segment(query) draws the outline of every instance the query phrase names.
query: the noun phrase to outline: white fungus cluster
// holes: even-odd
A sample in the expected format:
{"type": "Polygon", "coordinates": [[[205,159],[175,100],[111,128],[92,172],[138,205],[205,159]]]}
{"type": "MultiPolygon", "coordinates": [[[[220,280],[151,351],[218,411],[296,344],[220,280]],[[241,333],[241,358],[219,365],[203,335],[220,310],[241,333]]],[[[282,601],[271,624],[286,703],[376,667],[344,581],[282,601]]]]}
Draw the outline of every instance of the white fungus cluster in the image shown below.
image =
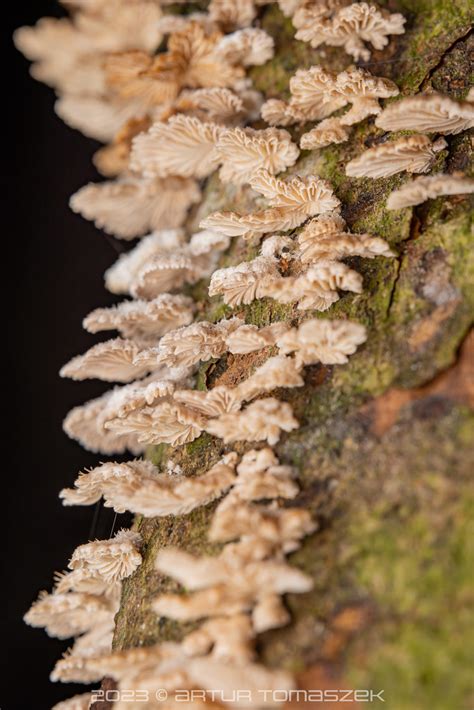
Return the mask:
{"type": "MultiPolygon", "coordinates": [[[[63,0],[72,17],[40,20],[35,27],[16,30],[15,43],[32,62],[32,76],[56,88],[56,111],[69,125],[106,144],[93,156],[96,167],[108,179],[84,187],[71,197],[71,208],[121,240],[141,239],[105,272],[106,289],[127,299],[109,308],[97,308],[83,320],[88,332],[117,331],[118,336],[97,344],[62,367],[61,375],[77,380],[96,378],[116,384],[103,395],[72,410],[63,422],[66,433],[89,450],[110,456],[127,452],[139,457],[150,443],[181,447],[205,433],[220,440],[225,453],[202,473],[185,473],[171,459],[164,470],[141,458],[119,463],[109,461],[78,475],[73,487],[60,491],[64,505],[90,505],[101,501],[118,513],[129,511],[148,517],[181,516],[217,500],[207,539],[222,546],[218,555],[197,557],[174,547],[159,550],[155,571],[185,588],[184,593],[162,593],[151,603],[158,616],[202,623],[178,642],[112,652],[111,644],[122,581],[142,564],[140,535],[130,531],[79,546],[50,594],[42,593],[25,616],[26,622],[60,638],[76,637],[71,651],[57,663],[51,679],[94,684],[107,675],[121,688],[134,691],[166,688],[170,701],[147,704],[148,708],[172,709],[172,690],[196,689],[220,691],[228,698],[235,688],[285,690],[295,686],[291,674],[259,664],[255,641],[258,634],[291,621],[282,595],[309,592],[313,580],[285,560],[317,528],[307,509],[288,503],[300,493],[293,468],[280,464],[271,446],[300,426],[289,403],[278,398],[278,392],[304,386],[306,366],[343,366],[368,337],[364,326],[352,321],[310,317],[258,327],[245,322],[244,307],[262,297],[297,306],[298,311],[327,311],[343,292],[362,293],[363,278],[345,259],[395,257],[388,243],[376,235],[351,233],[341,215],[341,203],[330,182],[298,170],[299,149],[311,150],[348,140],[353,125],[376,116],[375,125],[384,131],[413,130],[421,133],[381,140],[344,166],[348,177],[386,178],[399,172],[428,173],[447,144],[443,137],[474,126],[472,96],[462,102],[435,93],[404,97],[383,108],[379,101],[399,95],[394,83],[351,65],[337,75],[318,65],[297,71],[290,81],[290,99],[266,98],[254,90],[245,69],[268,62],[274,54],[274,39],[253,24],[264,0],[211,0],[207,13],[170,14],[164,0],[63,0]],[[204,181],[211,176],[249,196],[247,213],[221,210],[193,219],[203,231],[190,230],[188,215],[201,205],[204,181]],[[198,389],[196,374],[201,362],[258,353],[259,365],[248,368],[245,378],[198,389]],[[209,293],[238,311],[213,323],[203,319],[201,304],[192,299],[190,286],[208,279],[209,293]],[[255,258],[222,268],[221,257],[234,239],[263,240],[255,258]],[[317,122],[302,135],[299,148],[285,127],[317,122]],[[260,116],[269,126],[254,128],[260,116]]],[[[291,17],[298,38],[316,48],[323,44],[341,48],[356,60],[370,58],[370,48],[383,49],[390,36],[403,33],[405,18],[368,3],[339,0],[277,0],[284,14],[291,17]]],[[[388,197],[387,208],[396,210],[441,195],[473,192],[473,182],[461,175],[434,174],[407,183],[388,197]]],[[[57,710],[84,710],[93,699],[89,692],[56,705],[57,710]]],[[[113,707],[123,710],[130,705],[118,700],[113,707]]],[[[250,707],[261,707],[254,692],[250,707]]],[[[231,699],[223,706],[242,707],[231,699]]]]}

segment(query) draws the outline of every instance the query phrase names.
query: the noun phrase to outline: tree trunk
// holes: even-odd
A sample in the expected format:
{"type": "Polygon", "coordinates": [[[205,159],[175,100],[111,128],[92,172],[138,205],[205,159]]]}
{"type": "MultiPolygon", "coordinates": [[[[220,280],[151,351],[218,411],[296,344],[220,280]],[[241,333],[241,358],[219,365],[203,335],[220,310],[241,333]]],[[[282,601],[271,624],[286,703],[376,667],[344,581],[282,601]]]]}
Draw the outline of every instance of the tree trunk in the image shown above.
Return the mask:
{"type": "MultiPolygon", "coordinates": [[[[294,504],[311,510],[320,527],[289,560],[314,578],[313,592],[286,598],[292,617],[291,625],[259,636],[259,657],[266,665],[294,670],[301,688],[364,688],[382,692],[388,707],[398,710],[469,708],[470,671],[464,631],[469,620],[467,585],[474,565],[469,517],[474,505],[473,489],[469,487],[469,446],[472,430],[473,381],[468,372],[474,353],[467,337],[474,300],[469,244],[471,228],[468,196],[441,198],[415,208],[388,212],[385,207],[386,196],[406,179],[402,176],[375,180],[346,178],[344,164],[383,135],[370,119],[357,126],[350,142],[303,154],[291,172],[319,175],[330,180],[343,205],[343,216],[354,233],[368,232],[386,239],[399,256],[395,259],[351,259],[365,279],[362,295],[347,294],[322,317],[349,318],[368,327],[368,340],[344,367],[311,366],[305,370],[305,387],[275,394],[291,403],[301,428],[281,439],[276,451],[282,462],[296,466],[302,491],[294,504]]],[[[378,3],[407,17],[407,33],[392,38],[385,51],[374,51],[366,66],[373,74],[393,78],[404,95],[432,88],[463,99],[469,84],[472,7],[468,0],[391,0],[378,3]]],[[[215,554],[219,548],[206,540],[207,524],[216,505],[211,504],[186,516],[135,520],[145,542],[143,565],[125,583],[113,646],[118,649],[165,640],[178,640],[194,626],[160,618],[150,610],[150,601],[160,592],[180,589],[176,583],[153,572],[157,550],[170,544],[198,554],[215,554]]],[[[277,51],[274,60],[251,71],[255,86],[268,97],[288,97],[288,80],[295,70],[317,64],[339,71],[349,66],[347,54],[336,48],[313,49],[294,39],[294,28],[274,5],[262,8],[262,25],[275,38],[277,51]]],[[[151,448],[147,454],[158,465],[171,458],[190,476],[206,471],[227,448],[205,433],[192,443],[174,450],[166,445],[151,448]]],[[[203,364],[199,372],[199,388],[242,381],[268,354],[228,356],[203,364]]],[[[190,221],[193,227],[210,211],[225,208],[249,211],[249,189],[221,185],[216,175],[207,185],[204,203],[190,221]]],[[[279,319],[297,323],[302,311],[264,299],[234,310],[259,327],[279,319]]],[[[447,137],[448,148],[440,154],[435,169],[469,171],[470,137],[466,133],[447,137]]],[[[200,283],[191,289],[203,317],[216,321],[232,309],[207,296],[207,283],[200,283]]],[[[256,256],[256,246],[235,239],[226,266],[256,256]]]]}

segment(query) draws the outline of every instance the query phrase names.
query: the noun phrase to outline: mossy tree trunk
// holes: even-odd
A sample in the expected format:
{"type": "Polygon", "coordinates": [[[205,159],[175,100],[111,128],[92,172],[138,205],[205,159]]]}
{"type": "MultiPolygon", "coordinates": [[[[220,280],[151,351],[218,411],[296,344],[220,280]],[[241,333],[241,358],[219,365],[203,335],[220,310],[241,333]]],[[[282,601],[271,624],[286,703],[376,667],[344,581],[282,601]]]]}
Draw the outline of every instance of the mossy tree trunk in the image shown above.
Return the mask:
{"type": "MultiPolygon", "coordinates": [[[[384,133],[369,119],[356,127],[350,143],[302,154],[293,172],[318,174],[331,181],[343,205],[343,215],[353,232],[367,232],[386,238],[399,257],[395,259],[351,260],[364,277],[364,293],[346,295],[321,317],[349,318],[367,325],[369,339],[345,367],[307,367],[304,388],[276,393],[292,404],[301,428],[282,439],[276,449],[281,461],[297,467],[302,490],[295,504],[311,510],[320,527],[290,559],[315,579],[312,593],[286,598],[293,620],[290,625],[259,637],[260,658],[269,665],[293,669],[302,688],[342,687],[383,689],[386,706],[395,710],[426,708],[448,710],[471,706],[469,655],[464,635],[469,619],[467,587],[474,563],[469,517],[474,505],[474,493],[469,484],[469,449],[473,428],[473,383],[468,372],[474,354],[467,338],[474,298],[469,243],[472,227],[469,197],[442,198],[413,209],[389,212],[385,208],[386,195],[405,180],[404,176],[375,180],[346,178],[343,165],[365,148],[384,140],[384,133]]],[[[473,16],[470,0],[391,0],[378,3],[407,16],[407,33],[391,40],[385,51],[374,52],[366,65],[374,74],[394,79],[404,95],[432,88],[462,99],[468,90],[473,44],[470,27],[473,16]]],[[[116,649],[179,638],[192,627],[156,617],[149,603],[162,590],[178,590],[178,584],[152,571],[158,548],[172,544],[197,554],[216,554],[218,547],[207,542],[206,531],[214,504],[186,516],[135,520],[145,542],[143,566],[125,582],[114,642],[116,649]]],[[[295,40],[292,26],[274,5],[261,11],[261,23],[276,40],[277,54],[271,62],[250,72],[255,84],[267,97],[288,95],[288,80],[297,68],[319,64],[338,71],[349,66],[348,56],[338,49],[315,50],[295,40]]],[[[215,462],[227,448],[205,433],[193,443],[175,450],[163,445],[148,452],[157,465],[172,457],[189,476],[199,474],[215,462]]],[[[199,388],[240,381],[269,355],[265,352],[244,356],[228,356],[200,367],[199,388]]],[[[222,185],[216,176],[207,184],[205,200],[189,226],[216,208],[251,209],[248,189],[222,185]]],[[[235,310],[259,326],[278,320],[297,323],[302,314],[294,308],[263,300],[235,310]]],[[[451,136],[434,169],[469,171],[470,136],[451,136]]],[[[207,297],[207,283],[192,288],[203,318],[217,320],[232,310],[207,297]]],[[[237,242],[223,259],[225,266],[256,256],[257,245],[237,242]]]]}

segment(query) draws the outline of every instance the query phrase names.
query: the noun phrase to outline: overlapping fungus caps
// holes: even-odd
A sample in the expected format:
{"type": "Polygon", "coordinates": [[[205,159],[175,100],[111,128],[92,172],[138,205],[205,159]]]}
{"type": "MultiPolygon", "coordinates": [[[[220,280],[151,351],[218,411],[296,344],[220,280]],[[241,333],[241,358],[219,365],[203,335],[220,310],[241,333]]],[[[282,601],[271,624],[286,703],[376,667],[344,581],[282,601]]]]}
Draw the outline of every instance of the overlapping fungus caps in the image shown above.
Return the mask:
{"type": "MultiPolygon", "coordinates": [[[[57,90],[56,112],[70,125],[106,144],[93,158],[105,181],[83,187],[70,199],[72,209],[121,240],[141,239],[105,272],[105,286],[112,293],[132,298],[111,307],[94,309],[83,321],[88,332],[117,331],[119,336],[92,346],[64,366],[60,374],[79,380],[94,377],[123,384],[74,409],[65,418],[63,430],[89,450],[110,456],[127,452],[142,457],[148,444],[186,445],[205,432],[220,439],[227,452],[211,458],[203,473],[184,474],[174,458],[165,469],[141,458],[120,463],[109,461],[81,474],[59,494],[64,505],[93,505],[102,499],[105,506],[150,517],[180,516],[215,501],[206,538],[222,548],[217,556],[197,556],[172,547],[159,550],[155,571],[187,587],[185,592],[161,594],[151,602],[156,614],[178,620],[202,621],[179,641],[113,652],[112,638],[123,582],[142,565],[141,537],[131,530],[80,545],[71,556],[68,571],[57,575],[52,593],[42,593],[25,616],[26,622],[61,638],[73,637],[73,646],[54,668],[51,680],[90,683],[112,677],[120,690],[201,688],[229,695],[241,687],[251,691],[250,707],[258,708],[259,689],[289,690],[296,684],[290,673],[258,663],[256,635],[291,621],[282,596],[310,591],[313,579],[285,560],[317,527],[308,510],[289,503],[300,492],[294,471],[269,448],[300,425],[290,404],[275,397],[274,389],[303,387],[307,365],[343,366],[368,337],[366,329],[356,322],[313,317],[306,310],[328,310],[344,291],[357,295],[363,291],[363,277],[343,259],[395,257],[387,241],[375,235],[351,233],[340,215],[342,203],[329,182],[299,169],[299,149],[284,126],[320,121],[300,137],[300,148],[315,149],[349,140],[352,126],[374,115],[376,126],[385,130],[411,129],[423,133],[384,141],[349,162],[347,175],[382,178],[402,171],[427,173],[446,144],[443,139],[431,140],[424,133],[454,134],[473,126],[472,96],[463,102],[433,93],[406,97],[382,109],[380,102],[400,93],[392,81],[352,66],[336,75],[320,66],[298,69],[290,81],[288,102],[277,96],[267,100],[253,87],[245,68],[272,60],[275,39],[254,24],[263,0],[211,0],[206,12],[170,15],[166,2],[143,0],[63,0],[72,10],[71,18],[43,18],[35,28],[19,28],[15,43],[33,62],[32,74],[57,90]],[[233,383],[197,386],[199,364],[227,356],[239,359],[257,351],[258,363],[233,383]],[[245,324],[243,307],[262,297],[296,305],[293,323],[245,324]],[[204,212],[204,181],[210,177],[245,196],[246,213],[224,209],[214,200],[212,213],[204,212]],[[239,310],[215,321],[191,295],[202,291],[189,287],[208,279],[210,295],[239,310]],[[257,252],[248,261],[221,263],[232,237],[253,240],[257,252]],[[270,127],[254,128],[261,115],[270,127]],[[228,449],[237,441],[240,455],[228,449]]],[[[404,32],[404,17],[364,2],[278,0],[278,5],[296,26],[296,37],[311,44],[341,47],[354,59],[368,60],[371,48],[384,48],[390,37],[404,32]]],[[[473,192],[473,181],[461,175],[437,174],[408,182],[388,197],[387,208],[399,209],[437,196],[473,192]]],[[[88,692],[56,706],[56,710],[84,710],[92,699],[88,692]]]]}

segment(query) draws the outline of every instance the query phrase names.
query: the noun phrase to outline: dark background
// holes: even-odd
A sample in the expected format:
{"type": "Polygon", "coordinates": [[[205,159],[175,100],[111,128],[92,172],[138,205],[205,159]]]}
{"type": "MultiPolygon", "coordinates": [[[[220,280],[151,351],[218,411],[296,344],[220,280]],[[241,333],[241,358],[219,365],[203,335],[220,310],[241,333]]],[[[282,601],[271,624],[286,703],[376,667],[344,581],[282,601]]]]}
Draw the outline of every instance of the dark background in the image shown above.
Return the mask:
{"type": "MultiPolygon", "coordinates": [[[[90,160],[97,144],[65,126],[53,112],[54,92],[28,75],[29,63],[12,47],[11,35],[14,27],[33,24],[40,16],[63,14],[58,3],[39,0],[24,0],[9,4],[9,27],[4,22],[3,101],[2,115],[7,121],[2,140],[8,163],[3,162],[2,251],[2,273],[7,277],[3,298],[3,341],[7,347],[7,362],[3,370],[3,417],[7,424],[3,463],[3,509],[6,514],[6,539],[2,545],[2,612],[3,622],[2,645],[4,653],[0,699],[0,710],[43,710],[87,687],[49,683],[48,676],[54,664],[71,642],[50,639],[43,630],[26,627],[21,618],[41,589],[51,590],[53,572],[64,569],[74,547],[88,540],[95,510],[90,507],[63,508],[57,496],[61,487],[70,486],[79,471],[98,463],[100,458],[81,449],[62,432],[61,422],[70,408],[100,394],[107,387],[96,381],[75,382],[59,379],[58,370],[71,356],[83,352],[98,339],[82,330],[80,321],[91,309],[114,301],[104,288],[102,275],[122,247],[68,209],[68,199],[74,191],[97,176],[90,160]]],[[[111,510],[101,509],[93,537],[109,537],[114,515],[111,510]]]]}

